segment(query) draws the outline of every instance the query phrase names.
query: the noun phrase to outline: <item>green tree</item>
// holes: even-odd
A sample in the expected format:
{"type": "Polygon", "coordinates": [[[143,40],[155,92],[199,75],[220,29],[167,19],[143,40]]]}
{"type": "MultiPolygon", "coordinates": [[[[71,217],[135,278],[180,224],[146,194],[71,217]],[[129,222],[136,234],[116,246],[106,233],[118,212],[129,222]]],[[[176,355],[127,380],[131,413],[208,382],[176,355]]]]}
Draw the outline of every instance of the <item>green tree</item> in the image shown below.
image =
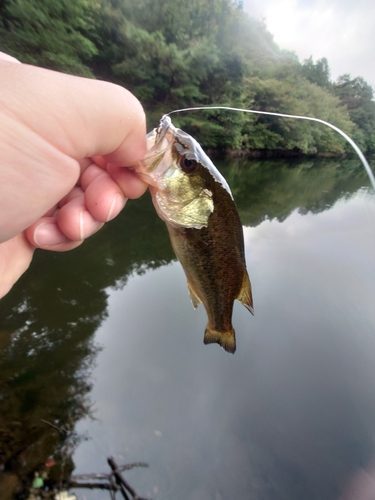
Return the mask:
{"type": "MultiPolygon", "coordinates": [[[[294,115],[315,117],[330,122],[350,134],[353,126],[351,122],[347,111],[340,103],[339,99],[326,90],[301,78],[295,80],[293,84],[285,80],[252,78],[246,80],[244,87],[245,94],[251,98],[250,106],[256,110],[282,113],[294,115]]],[[[321,124],[296,119],[259,115],[251,117],[244,128],[244,146],[248,148],[294,150],[309,154],[322,153],[332,153],[341,154],[345,152],[346,148],[345,142],[339,134],[321,124]]]]}
{"type": "Polygon", "coordinates": [[[372,87],[361,77],[352,79],[348,73],[340,76],[334,86],[334,91],[348,110],[351,119],[358,127],[355,132],[355,139],[359,146],[369,153],[375,153],[375,103],[373,99],[374,96],[372,87]]]}
{"type": "Polygon", "coordinates": [[[66,72],[88,76],[93,76],[87,64],[91,58],[97,51],[94,43],[87,38],[86,32],[92,29],[87,0],[3,0],[0,9],[0,37],[2,49],[18,58],[22,61],[66,72]]]}
{"type": "Polygon", "coordinates": [[[330,80],[330,70],[328,62],[326,58],[323,58],[314,63],[312,56],[310,58],[305,60],[302,66],[302,75],[309,81],[316,84],[321,87],[330,88],[332,84],[330,80]]]}
{"type": "MultiPolygon", "coordinates": [[[[14,55],[22,61],[76,74],[105,79],[127,87],[140,99],[153,127],[163,114],[177,108],[207,105],[224,105],[312,116],[327,120],[354,134],[355,140],[369,152],[375,152],[375,112],[371,87],[361,78],[352,79],[346,74],[332,87],[327,59],[323,58],[314,63],[312,56],[301,64],[294,53],[280,50],[264,22],[252,18],[243,11],[241,1],[233,0],[130,0],[1,0],[0,5],[0,33],[1,49],[14,55]]],[[[341,153],[345,150],[342,140],[331,131],[310,123],[295,122],[267,117],[258,117],[217,111],[182,117],[176,120],[189,132],[196,134],[205,146],[225,149],[242,148],[297,150],[306,153],[322,152],[341,153]]]]}

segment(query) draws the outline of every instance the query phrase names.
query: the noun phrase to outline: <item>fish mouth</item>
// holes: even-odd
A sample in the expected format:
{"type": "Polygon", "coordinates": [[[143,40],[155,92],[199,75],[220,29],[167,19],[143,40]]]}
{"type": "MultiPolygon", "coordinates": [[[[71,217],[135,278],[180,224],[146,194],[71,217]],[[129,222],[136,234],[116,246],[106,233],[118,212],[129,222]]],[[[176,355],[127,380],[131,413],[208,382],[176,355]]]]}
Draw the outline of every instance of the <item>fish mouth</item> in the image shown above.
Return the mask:
{"type": "Polygon", "coordinates": [[[174,141],[176,128],[172,125],[170,116],[164,115],[160,121],[159,126],[153,130],[146,136],[147,144],[147,153],[141,161],[144,173],[148,174],[152,174],[157,168],[167,151],[170,150],[174,141]]]}
{"type": "Polygon", "coordinates": [[[166,150],[170,144],[170,140],[168,140],[167,134],[170,128],[174,128],[169,117],[164,115],[160,121],[159,126],[151,131],[146,137],[147,143],[147,152],[144,158],[146,160],[166,150]]]}
{"type": "Polygon", "coordinates": [[[154,129],[146,136],[147,146],[147,151],[143,159],[139,161],[135,167],[135,170],[140,178],[149,185],[150,189],[158,187],[158,178],[163,174],[166,167],[165,162],[163,162],[165,155],[170,155],[175,138],[176,129],[172,123],[170,117],[165,114],[161,119],[158,127],[154,129]]]}
{"type": "Polygon", "coordinates": [[[174,131],[175,129],[176,128],[172,125],[171,118],[167,115],[163,115],[161,119],[158,127],[156,130],[156,142],[159,142],[163,140],[169,129],[174,131]]]}

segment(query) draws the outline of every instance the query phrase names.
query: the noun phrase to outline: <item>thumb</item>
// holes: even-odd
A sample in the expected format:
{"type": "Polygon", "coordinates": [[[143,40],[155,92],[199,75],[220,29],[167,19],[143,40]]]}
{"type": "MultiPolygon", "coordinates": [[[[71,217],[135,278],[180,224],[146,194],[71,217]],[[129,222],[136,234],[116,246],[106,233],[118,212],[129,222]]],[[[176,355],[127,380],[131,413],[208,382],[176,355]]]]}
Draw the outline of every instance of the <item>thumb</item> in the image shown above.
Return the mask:
{"type": "Polygon", "coordinates": [[[110,155],[111,162],[123,166],[130,166],[142,157],[146,150],[146,124],[144,111],[139,101],[127,90],[117,85],[106,82],[64,74],[24,64],[18,64],[2,61],[1,66],[2,81],[1,86],[0,103],[21,119],[24,124],[61,152],[76,160],[97,155],[110,155]]]}

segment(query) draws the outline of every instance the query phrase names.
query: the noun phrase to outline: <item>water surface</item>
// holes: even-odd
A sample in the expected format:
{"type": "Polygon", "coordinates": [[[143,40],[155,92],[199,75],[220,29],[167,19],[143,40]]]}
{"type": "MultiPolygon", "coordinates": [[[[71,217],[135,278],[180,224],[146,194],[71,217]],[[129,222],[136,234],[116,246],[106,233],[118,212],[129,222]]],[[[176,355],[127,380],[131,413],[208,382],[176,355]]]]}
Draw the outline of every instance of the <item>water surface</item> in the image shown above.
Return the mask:
{"type": "MultiPolygon", "coordinates": [[[[219,164],[232,189],[244,226],[247,265],[253,288],[255,317],[237,302],[232,316],[237,338],[237,352],[231,356],[216,345],[203,346],[206,316],[202,305],[195,312],[190,303],[183,271],[173,255],[164,225],[156,215],[148,196],[129,204],[123,214],[78,249],[66,254],[39,253],[28,273],[0,304],[0,460],[6,468],[6,481],[30,478],[35,470],[41,470],[49,455],[56,461],[49,478],[58,480],[74,469],[74,474],[107,471],[106,457],[113,455],[120,462],[148,461],[150,468],[131,471],[126,477],[142,496],[164,499],[204,499],[301,500],[361,499],[352,489],[366,487],[361,479],[372,473],[374,456],[375,410],[375,324],[374,291],[375,205],[365,174],[357,161],[317,160],[295,162],[279,160],[226,163],[219,164]],[[67,430],[69,438],[43,423],[43,419],[67,430]]],[[[81,499],[109,498],[108,493],[75,490],[81,499]]]]}

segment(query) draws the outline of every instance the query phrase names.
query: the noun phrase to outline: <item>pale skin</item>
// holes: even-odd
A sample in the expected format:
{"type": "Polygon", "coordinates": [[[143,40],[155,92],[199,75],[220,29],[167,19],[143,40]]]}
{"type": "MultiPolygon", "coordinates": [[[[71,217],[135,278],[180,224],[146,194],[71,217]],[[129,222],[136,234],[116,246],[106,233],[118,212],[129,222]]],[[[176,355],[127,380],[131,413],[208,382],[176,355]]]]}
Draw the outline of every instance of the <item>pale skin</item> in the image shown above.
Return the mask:
{"type": "Polygon", "coordinates": [[[0,53],[0,298],[6,294],[29,266],[36,248],[57,251],[66,251],[75,248],[120,212],[129,198],[138,198],[148,187],[130,168],[144,156],[146,149],[146,129],[144,112],[139,102],[132,94],[121,87],[105,82],[76,77],[22,64],[8,55],[0,53]]]}

